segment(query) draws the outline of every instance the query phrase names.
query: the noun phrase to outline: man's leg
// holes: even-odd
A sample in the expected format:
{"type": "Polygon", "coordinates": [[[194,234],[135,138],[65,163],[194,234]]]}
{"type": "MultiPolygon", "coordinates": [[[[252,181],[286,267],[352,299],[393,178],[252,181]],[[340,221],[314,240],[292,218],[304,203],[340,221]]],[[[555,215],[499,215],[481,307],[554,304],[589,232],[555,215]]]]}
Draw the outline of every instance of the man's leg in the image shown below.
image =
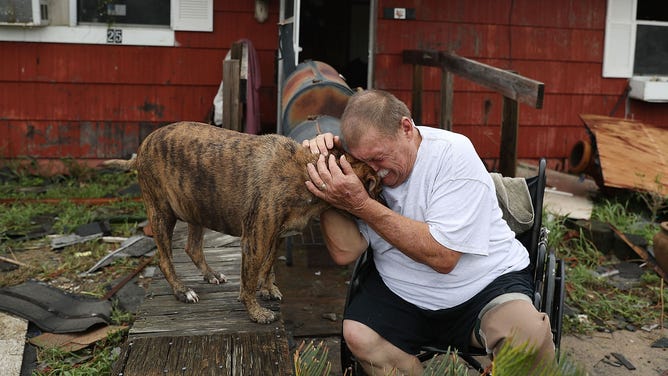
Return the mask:
{"type": "Polygon", "coordinates": [[[486,343],[485,347],[495,355],[501,348],[507,338],[512,337],[513,345],[521,345],[527,343],[538,351],[538,359],[554,359],[555,350],[548,316],[544,313],[537,311],[531,302],[523,300],[512,300],[494,307],[482,316],[480,328],[481,335],[486,343]]]}
{"type": "Polygon", "coordinates": [[[395,346],[383,338],[373,330],[364,324],[351,320],[343,320],[343,335],[349,348],[363,367],[367,374],[372,375],[412,375],[417,376],[422,374],[423,368],[418,358],[413,355],[407,353],[395,346]]]}

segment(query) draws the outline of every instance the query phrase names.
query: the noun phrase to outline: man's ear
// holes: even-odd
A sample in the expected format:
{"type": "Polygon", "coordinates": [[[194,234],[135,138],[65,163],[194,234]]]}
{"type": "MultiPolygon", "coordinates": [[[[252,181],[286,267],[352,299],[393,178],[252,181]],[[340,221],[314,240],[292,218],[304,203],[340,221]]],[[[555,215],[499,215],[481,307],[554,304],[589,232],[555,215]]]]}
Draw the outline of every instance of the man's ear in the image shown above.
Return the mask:
{"type": "Polygon", "coordinates": [[[404,116],[401,120],[401,126],[402,132],[403,134],[407,134],[408,132],[412,132],[413,130],[414,123],[413,123],[412,119],[409,118],[404,116]]]}

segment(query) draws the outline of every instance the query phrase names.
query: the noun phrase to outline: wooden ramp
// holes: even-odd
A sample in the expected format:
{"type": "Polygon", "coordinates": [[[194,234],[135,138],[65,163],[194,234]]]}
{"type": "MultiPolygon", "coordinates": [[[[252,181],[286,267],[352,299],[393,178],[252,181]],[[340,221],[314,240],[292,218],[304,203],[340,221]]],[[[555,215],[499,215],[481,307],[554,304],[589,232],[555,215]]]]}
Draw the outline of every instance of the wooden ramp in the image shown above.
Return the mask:
{"type": "MultiPolygon", "coordinates": [[[[112,371],[112,375],[134,376],[141,375],[292,375],[292,364],[289,358],[288,341],[283,322],[279,321],[269,324],[258,324],[251,322],[242,303],[237,301],[239,289],[241,262],[241,250],[237,238],[213,232],[207,232],[205,236],[205,254],[210,266],[228,276],[228,282],[219,286],[206,283],[183,249],[186,226],[179,222],[174,239],[174,257],[175,269],[184,282],[198,293],[200,301],[194,304],[181,303],[175,299],[168,284],[158,270],[148,290],[145,300],[139,310],[128,338],[112,371]]],[[[260,301],[262,305],[275,311],[279,311],[279,303],[260,301]]]]}

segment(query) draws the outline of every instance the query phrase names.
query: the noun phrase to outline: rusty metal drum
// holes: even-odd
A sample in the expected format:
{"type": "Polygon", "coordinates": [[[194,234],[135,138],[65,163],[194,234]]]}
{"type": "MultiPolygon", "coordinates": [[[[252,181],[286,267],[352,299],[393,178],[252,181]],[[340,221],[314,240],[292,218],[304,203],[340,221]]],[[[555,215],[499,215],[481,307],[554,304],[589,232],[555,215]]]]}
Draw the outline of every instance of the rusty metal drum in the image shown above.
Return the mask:
{"type": "Polygon", "coordinates": [[[298,65],[295,70],[286,80],[282,94],[282,131],[284,135],[289,135],[296,126],[319,115],[327,115],[336,118],[340,118],[349,98],[354,93],[334,68],[324,62],[316,61],[307,61],[298,65]]]}

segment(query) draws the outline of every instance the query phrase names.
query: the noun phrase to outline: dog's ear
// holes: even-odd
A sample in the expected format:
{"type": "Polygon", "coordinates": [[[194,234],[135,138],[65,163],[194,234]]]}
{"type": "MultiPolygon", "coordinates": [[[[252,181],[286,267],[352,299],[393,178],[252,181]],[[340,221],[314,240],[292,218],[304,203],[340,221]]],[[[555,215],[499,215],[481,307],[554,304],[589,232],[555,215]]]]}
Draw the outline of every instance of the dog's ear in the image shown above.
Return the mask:
{"type": "Polygon", "coordinates": [[[382,190],[382,185],[379,177],[373,170],[369,169],[371,171],[363,177],[363,182],[370,197],[374,199],[380,199],[380,194],[382,190]]]}
{"type": "Polygon", "coordinates": [[[380,201],[382,197],[380,195],[383,189],[383,185],[381,183],[380,178],[376,172],[369,167],[368,173],[364,175],[363,182],[367,192],[372,199],[380,201]]]}
{"type": "Polygon", "coordinates": [[[350,155],[346,153],[345,152],[343,149],[335,146],[334,148],[330,149],[330,153],[335,156],[335,157],[337,160],[341,157],[340,156],[345,154],[347,159],[350,160],[350,155]]]}

